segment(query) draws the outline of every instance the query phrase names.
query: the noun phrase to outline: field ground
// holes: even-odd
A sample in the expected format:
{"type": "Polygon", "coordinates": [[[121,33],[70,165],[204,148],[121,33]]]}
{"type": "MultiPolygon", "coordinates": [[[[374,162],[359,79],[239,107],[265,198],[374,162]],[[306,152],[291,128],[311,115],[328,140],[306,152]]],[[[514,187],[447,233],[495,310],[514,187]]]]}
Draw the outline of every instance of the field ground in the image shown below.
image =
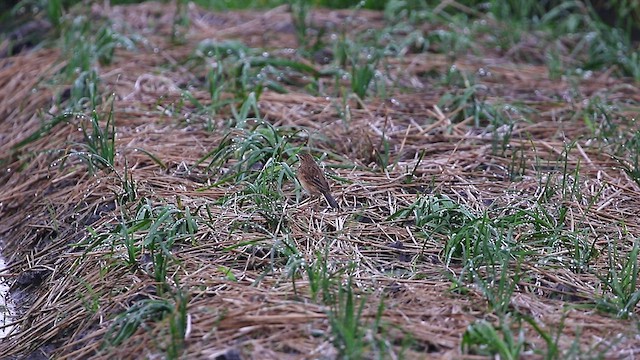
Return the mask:
{"type": "MultiPolygon", "coordinates": [[[[95,5],[59,27],[56,39],[0,60],[0,239],[9,264],[1,276],[9,281],[19,314],[13,334],[0,343],[0,357],[77,359],[150,358],[266,359],[401,358],[632,358],[640,355],[638,256],[640,193],[640,136],[636,122],[640,108],[639,72],[630,62],[592,67],[597,38],[518,29],[454,2],[427,11],[388,7],[385,12],[277,7],[269,10],[213,13],[193,5],[146,3],[124,7],[95,5]],[[310,151],[324,168],[341,208],[335,212],[323,201],[306,197],[295,177],[298,151],[310,151]]],[[[559,23],[581,12],[577,8],[552,20],[559,23]]]]}

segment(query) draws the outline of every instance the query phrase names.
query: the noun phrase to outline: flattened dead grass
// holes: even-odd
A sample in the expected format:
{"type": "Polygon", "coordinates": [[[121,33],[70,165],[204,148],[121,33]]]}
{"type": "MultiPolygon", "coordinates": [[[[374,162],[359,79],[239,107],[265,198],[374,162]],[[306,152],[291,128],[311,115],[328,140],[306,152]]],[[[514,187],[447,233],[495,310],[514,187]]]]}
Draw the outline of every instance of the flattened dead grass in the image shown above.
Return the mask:
{"type": "MultiPolygon", "coordinates": [[[[103,8],[94,4],[94,12],[110,18],[118,28],[137,30],[150,41],[136,52],[117,50],[113,64],[99,69],[105,93],[115,93],[117,148],[116,169],[124,169],[126,159],[140,194],[158,204],[179,202],[202,213],[206,205],[212,216],[190,240],[177,243],[172,251],[178,262],[170,267],[169,277],[180,276],[180,286],[189,290],[186,352],[189,358],[255,358],[268,359],[335,358],[339,354],[327,337],[330,327],[325,306],[310,300],[307,278],[296,279],[295,288],[284,270],[283,259],[270,257],[271,248],[284,240],[293,242],[308,262],[327,248],[330,268],[355,260],[354,284],[369,296],[363,312],[364,319],[374,319],[380,299],[385,303],[383,322],[390,324],[389,343],[397,348],[404,332],[415,341],[404,355],[408,358],[461,358],[460,337],[475,319],[495,320],[480,289],[469,287],[464,294],[454,293],[447,274],[460,272],[455,263],[448,270],[442,260],[446,237],[438,234],[426,238],[410,220],[389,220],[390,215],[412,204],[422,194],[442,194],[480,214],[491,206],[532,209],[543,191],[540,172],[552,183],[560,181],[564,145],[575,140],[577,148],[566,156],[570,174],[577,168],[583,200],[552,198],[570,209],[565,224],[569,229],[584,228],[599,249],[604,250],[611,239],[620,239],[618,221],[636,238],[640,233],[637,217],[640,188],[614,160],[591,141],[592,134],[580,119],[567,120],[596,95],[640,103],[639,88],[602,71],[574,85],[565,80],[550,80],[545,66],[515,63],[504,57],[461,56],[454,60],[434,54],[412,54],[389,61],[390,77],[407,90],[388,99],[352,100],[348,125],[341,119],[336,106],[338,99],[312,96],[291,85],[287,94],[265,91],[258,102],[262,116],[276,126],[306,131],[314,141],[313,146],[330,154],[324,161],[333,175],[346,181],[334,183],[334,194],[343,208],[339,213],[323,211],[324,203],[298,203],[291,183],[280,217],[290,228],[287,240],[256,229],[237,230],[236,223],[265,223],[265,218],[248,203],[230,201],[222,208],[216,202],[241,190],[242,183],[206,188],[212,176],[195,163],[223,140],[225,128],[207,133],[196,117],[188,124],[189,103],[178,114],[167,111],[179,101],[185,85],[201,76],[181,64],[202,39],[238,39],[248,46],[276,50],[297,47],[289,15],[283,7],[264,12],[212,13],[190,7],[191,30],[184,45],[169,44],[172,7],[147,2],[137,6],[103,8]],[[494,104],[519,102],[529,109],[527,122],[517,122],[504,153],[495,154],[492,133],[469,118],[454,122],[460,111],[437,105],[447,88],[432,86],[428,72],[444,73],[453,66],[467,73],[488,72],[476,81],[485,87],[485,101],[494,104]],[[375,164],[384,137],[395,165],[383,171],[375,164]],[[512,180],[514,156],[527,161],[517,180],[512,180]],[[150,152],[167,165],[164,169],[137,148],[150,152]],[[413,183],[406,183],[407,169],[415,169],[413,183]]],[[[21,309],[15,333],[0,344],[2,357],[43,353],[60,359],[154,357],[166,346],[167,321],[152,323],[115,348],[103,348],[103,339],[116,315],[131,307],[138,299],[157,299],[152,273],[143,266],[133,272],[106,248],[86,252],[72,246],[90,237],[87,228],[104,229],[117,224],[121,209],[115,206],[121,183],[113,173],[89,174],[77,159],[70,158],[63,169],[57,164],[82,137],[75,119],[57,125],[44,137],[16,150],[14,146],[42,127],[43,113],[60,111],[52,105],[53,92],[64,90],[41,84],[65,65],[55,50],[36,50],[0,60],[0,152],[5,159],[0,176],[0,234],[10,265],[4,272],[13,279],[13,295],[21,309]]],[[[592,265],[594,272],[576,273],[559,266],[522,265],[527,277],[519,283],[510,305],[551,331],[564,323],[558,345],[564,350],[576,342],[583,348],[612,346],[607,356],[628,358],[640,350],[635,320],[621,321],[587,307],[565,305],[594,302],[602,284],[594,275],[608,266],[604,252],[592,265]]],[[[315,10],[312,20],[336,30],[350,16],[353,31],[384,26],[381,13],[315,10]]],[[[528,325],[523,327],[530,346],[544,349],[544,340],[528,325]]],[[[195,88],[190,93],[203,104],[210,103],[209,93],[195,88]]],[[[229,114],[222,112],[212,121],[221,125],[229,114]]],[[[633,109],[621,112],[633,117],[633,109]]]]}

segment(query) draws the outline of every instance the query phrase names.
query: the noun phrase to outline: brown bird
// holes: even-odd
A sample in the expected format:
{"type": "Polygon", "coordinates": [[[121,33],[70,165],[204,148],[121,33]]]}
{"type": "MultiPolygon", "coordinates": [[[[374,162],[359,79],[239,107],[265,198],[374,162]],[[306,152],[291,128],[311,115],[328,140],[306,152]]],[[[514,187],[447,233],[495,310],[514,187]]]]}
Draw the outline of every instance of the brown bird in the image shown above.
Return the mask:
{"type": "Polygon", "coordinates": [[[313,158],[309,153],[298,154],[301,163],[297,173],[297,178],[304,189],[312,196],[317,196],[321,194],[323,195],[331,207],[338,209],[339,207],[336,201],[331,194],[329,185],[322,171],[313,158]]]}

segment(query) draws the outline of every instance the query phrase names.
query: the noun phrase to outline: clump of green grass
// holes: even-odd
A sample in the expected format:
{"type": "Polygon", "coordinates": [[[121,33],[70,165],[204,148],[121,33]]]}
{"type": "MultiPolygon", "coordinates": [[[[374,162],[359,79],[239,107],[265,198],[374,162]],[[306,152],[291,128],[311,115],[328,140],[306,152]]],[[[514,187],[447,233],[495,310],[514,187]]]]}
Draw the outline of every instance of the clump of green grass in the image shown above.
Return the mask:
{"type": "Polygon", "coordinates": [[[598,276],[610,294],[602,297],[598,302],[598,308],[603,311],[612,313],[619,318],[626,319],[634,315],[636,306],[640,301],[640,290],[638,287],[638,276],[640,269],[638,262],[638,257],[640,249],[637,240],[634,240],[632,249],[626,256],[622,255],[616,247],[617,243],[610,244],[608,248],[608,261],[609,265],[606,275],[598,276]]]}
{"type": "Polygon", "coordinates": [[[187,306],[189,299],[187,291],[181,287],[177,275],[170,276],[170,269],[180,265],[173,254],[175,243],[190,239],[194,241],[193,235],[198,231],[198,215],[179,201],[177,205],[166,204],[154,206],[149,199],[138,199],[138,206],[131,215],[127,206],[121,206],[120,222],[114,226],[104,225],[102,231],[89,228],[90,238],[76,246],[83,248],[86,254],[97,249],[108,250],[101,255],[115,263],[124,263],[132,273],[143,271],[154,279],[156,298],[141,300],[117,316],[104,337],[104,347],[119,346],[141,328],[149,330],[152,323],[168,320],[166,341],[159,342],[159,346],[169,359],[178,359],[183,350],[187,324],[187,306]],[[142,266],[148,260],[148,265],[142,266]]]}
{"type": "Polygon", "coordinates": [[[289,0],[289,9],[291,13],[291,18],[296,34],[297,41],[300,48],[304,49],[307,44],[307,38],[310,28],[308,16],[310,10],[311,2],[304,0],[289,0]]]}
{"type": "Polygon", "coordinates": [[[193,240],[193,236],[198,230],[198,218],[189,207],[181,208],[171,204],[154,206],[149,199],[139,199],[137,208],[133,217],[123,210],[120,221],[115,227],[98,233],[95,229],[89,229],[92,236],[77,246],[84,246],[86,253],[100,247],[110,249],[108,255],[123,259],[126,264],[133,270],[137,269],[142,253],[146,252],[150,258],[153,266],[153,275],[158,285],[158,294],[166,288],[168,268],[175,261],[172,254],[172,249],[176,241],[181,241],[189,239],[193,240]],[[120,254],[124,250],[125,255],[120,254]]]}
{"type": "Polygon", "coordinates": [[[384,301],[380,299],[374,321],[367,321],[363,314],[369,296],[365,294],[357,294],[353,281],[353,276],[349,274],[355,269],[355,264],[351,262],[344,264],[331,261],[329,254],[330,249],[328,243],[324,248],[323,252],[317,251],[313,259],[304,259],[292,243],[285,242],[289,250],[288,261],[286,267],[287,276],[292,280],[294,292],[300,297],[304,295],[297,291],[296,280],[298,276],[303,274],[307,276],[310,300],[327,306],[326,312],[330,325],[330,339],[342,357],[351,359],[360,358],[369,354],[375,354],[379,358],[383,358],[385,354],[392,350],[384,336],[387,326],[382,320],[384,312],[384,301]],[[346,275],[348,280],[343,280],[346,275]]]}
{"type": "MultiPolygon", "coordinates": [[[[214,65],[207,65],[208,81],[207,87],[213,99],[220,99],[219,95],[222,89],[235,95],[235,102],[245,102],[252,92],[258,100],[264,88],[285,94],[287,90],[283,84],[293,83],[299,78],[305,79],[312,84],[316,82],[321,73],[312,66],[302,62],[284,58],[275,57],[260,49],[250,48],[237,41],[217,41],[205,40],[200,43],[188,61],[189,67],[196,68],[215,61],[214,65]]],[[[214,102],[210,105],[216,110],[227,104],[214,102]]]]}
{"type": "Polygon", "coordinates": [[[516,258],[515,269],[511,270],[511,254],[504,252],[498,252],[495,257],[498,259],[492,259],[493,263],[481,267],[477,267],[473,264],[469,264],[468,269],[474,279],[476,285],[480,290],[486,299],[491,311],[499,316],[504,316],[508,314],[510,309],[511,300],[520,280],[521,274],[520,266],[521,260],[516,258]]]}
{"type": "Polygon", "coordinates": [[[616,157],[619,165],[636,183],[640,185],[640,131],[635,131],[630,139],[624,141],[621,147],[622,156],[616,157]]]}
{"type": "Polygon", "coordinates": [[[267,122],[259,120],[259,113],[255,96],[250,96],[237,113],[234,110],[235,125],[215,149],[204,155],[195,165],[208,161],[207,170],[219,177],[211,186],[219,186],[228,182],[246,182],[251,193],[278,194],[286,180],[294,180],[295,176],[288,163],[289,158],[299,150],[288,141],[292,133],[277,128],[267,122]],[[252,109],[258,120],[249,120],[250,109],[252,109]]]}
{"type": "Polygon", "coordinates": [[[391,348],[381,335],[385,332],[385,325],[381,319],[385,309],[383,299],[379,302],[374,320],[370,323],[364,319],[363,313],[367,300],[367,295],[357,295],[353,288],[352,278],[350,275],[345,285],[340,282],[330,304],[330,309],[327,313],[330,324],[330,328],[332,336],[331,341],[344,359],[356,359],[374,355],[380,359],[390,355],[391,348]]]}
{"type": "Polygon", "coordinates": [[[363,356],[364,348],[364,329],[361,318],[365,303],[365,299],[358,296],[353,293],[351,277],[345,285],[340,284],[337,293],[337,297],[328,315],[330,320],[334,344],[341,354],[346,358],[359,358],[363,356]]]}
{"type": "Polygon", "coordinates": [[[103,340],[103,349],[120,346],[140,329],[150,330],[153,323],[158,323],[168,319],[168,334],[160,334],[166,336],[166,339],[159,339],[158,344],[161,350],[168,359],[179,359],[184,347],[184,342],[187,326],[187,306],[189,298],[187,293],[182,289],[178,289],[170,298],[150,299],[141,300],[135,303],[125,311],[116,316],[106,333],[103,340]]]}
{"type": "Polygon", "coordinates": [[[393,220],[401,218],[413,219],[417,227],[428,233],[448,233],[457,228],[463,226],[473,219],[475,219],[472,210],[457,203],[445,195],[437,195],[433,196],[423,196],[419,197],[409,206],[399,210],[390,216],[388,220],[393,220]]]}
{"type": "Polygon", "coordinates": [[[354,59],[352,60],[351,69],[351,89],[360,99],[364,99],[371,83],[374,78],[380,55],[375,53],[372,55],[367,55],[364,63],[360,64],[354,59]]]}
{"type": "Polygon", "coordinates": [[[490,356],[496,356],[507,359],[518,359],[525,353],[532,353],[548,360],[563,358],[603,358],[612,345],[604,346],[600,343],[596,343],[586,349],[581,346],[580,342],[581,334],[580,329],[576,329],[576,335],[568,348],[560,348],[560,340],[565,324],[567,312],[564,312],[559,324],[550,331],[546,331],[532,317],[517,313],[501,318],[496,326],[484,320],[478,320],[469,325],[462,338],[461,349],[463,353],[490,356]],[[544,341],[544,346],[540,347],[531,343],[526,336],[524,327],[525,323],[531,326],[536,333],[541,336],[544,341]]]}
{"type": "Polygon", "coordinates": [[[68,22],[62,23],[61,45],[62,55],[68,61],[62,73],[69,79],[75,75],[91,71],[96,64],[108,65],[113,62],[115,48],[120,47],[128,49],[135,49],[135,43],[132,39],[114,31],[111,25],[108,21],[100,21],[96,22],[83,15],[78,15],[68,22]]]}
{"type": "Polygon", "coordinates": [[[175,2],[176,6],[176,9],[172,25],[171,34],[171,39],[173,43],[178,44],[182,44],[186,42],[186,36],[188,32],[189,28],[190,21],[188,11],[188,1],[183,0],[179,0],[175,2]]]}
{"type": "Polygon", "coordinates": [[[139,301],[122,313],[117,316],[104,337],[104,347],[117,346],[121,345],[125,340],[129,338],[142,326],[147,328],[147,322],[156,322],[161,320],[168,314],[172,313],[174,309],[170,302],[164,299],[154,300],[156,299],[147,299],[139,301]]]}
{"type": "Polygon", "coordinates": [[[312,301],[318,301],[320,293],[322,296],[322,303],[327,304],[335,302],[333,290],[340,280],[340,275],[343,273],[344,269],[339,269],[336,271],[330,271],[328,262],[329,260],[329,251],[328,247],[325,247],[324,253],[316,252],[316,257],[312,263],[306,263],[304,268],[309,282],[309,288],[312,301]]]}
{"type": "Polygon", "coordinates": [[[169,342],[166,348],[167,359],[180,359],[185,346],[184,342],[188,325],[187,307],[189,300],[188,292],[180,287],[173,296],[174,302],[171,313],[169,316],[169,342]]]}
{"type": "Polygon", "coordinates": [[[110,171],[114,169],[116,150],[116,144],[115,146],[116,137],[113,101],[110,110],[106,117],[104,128],[100,124],[101,120],[100,116],[96,110],[92,110],[89,120],[91,131],[87,130],[87,125],[81,125],[84,141],[78,144],[82,150],[72,152],[72,154],[77,156],[84,160],[91,172],[95,172],[95,169],[106,169],[110,171]]]}
{"type": "Polygon", "coordinates": [[[344,32],[339,35],[333,46],[334,59],[333,64],[335,69],[331,72],[334,79],[333,96],[348,98],[355,95],[359,103],[370,96],[385,97],[390,95],[385,84],[389,77],[383,71],[386,57],[393,55],[386,50],[387,46],[378,38],[384,35],[379,31],[374,34],[360,38],[353,39],[344,32]],[[344,86],[344,81],[348,80],[348,87],[344,86]]]}
{"type": "Polygon", "coordinates": [[[524,330],[522,328],[520,321],[516,318],[516,324],[511,323],[514,321],[507,317],[501,321],[500,325],[496,327],[486,321],[480,320],[468,326],[468,327],[462,338],[461,346],[464,352],[474,354],[498,356],[502,359],[519,359],[521,354],[525,348],[524,330]],[[513,325],[516,325],[516,331],[512,330],[513,325]]]}
{"type": "Polygon", "coordinates": [[[58,124],[65,123],[77,126],[83,136],[83,142],[73,143],[80,149],[71,151],[71,153],[65,156],[60,165],[64,165],[68,156],[73,155],[83,160],[88,166],[90,172],[94,172],[98,169],[110,171],[114,169],[116,150],[116,131],[114,113],[114,101],[112,101],[108,112],[104,114],[98,111],[98,106],[101,102],[99,98],[98,80],[96,73],[92,71],[81,76],[71,89],[72,98],[78,98],[77,104],[88,103],[79,107],[83,108],[88,107],[90,111],[89,115],[76,111],[67,111],[55,116],[50,120],[43,123],[41,127],[32,134],[14,146],[16,151],[48,135],[58,124]]]}

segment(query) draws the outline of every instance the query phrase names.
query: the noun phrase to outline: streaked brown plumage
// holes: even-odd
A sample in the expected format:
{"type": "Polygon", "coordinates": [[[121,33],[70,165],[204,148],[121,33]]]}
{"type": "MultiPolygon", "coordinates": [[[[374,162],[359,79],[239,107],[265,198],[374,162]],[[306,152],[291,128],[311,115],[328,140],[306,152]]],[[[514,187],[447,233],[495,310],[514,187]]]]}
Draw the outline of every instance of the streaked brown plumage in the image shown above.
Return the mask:
{"type": "Polygon", "coordinates": [[[304,189],[312,196],[323,195],[331,207],[335,208],[339,208],[338,204],[331,194],[329,185],[322,171],[311,155],[307,153],[298,154],[300,161],[300,165],[297,174],[297,178],[304,189]]]}

